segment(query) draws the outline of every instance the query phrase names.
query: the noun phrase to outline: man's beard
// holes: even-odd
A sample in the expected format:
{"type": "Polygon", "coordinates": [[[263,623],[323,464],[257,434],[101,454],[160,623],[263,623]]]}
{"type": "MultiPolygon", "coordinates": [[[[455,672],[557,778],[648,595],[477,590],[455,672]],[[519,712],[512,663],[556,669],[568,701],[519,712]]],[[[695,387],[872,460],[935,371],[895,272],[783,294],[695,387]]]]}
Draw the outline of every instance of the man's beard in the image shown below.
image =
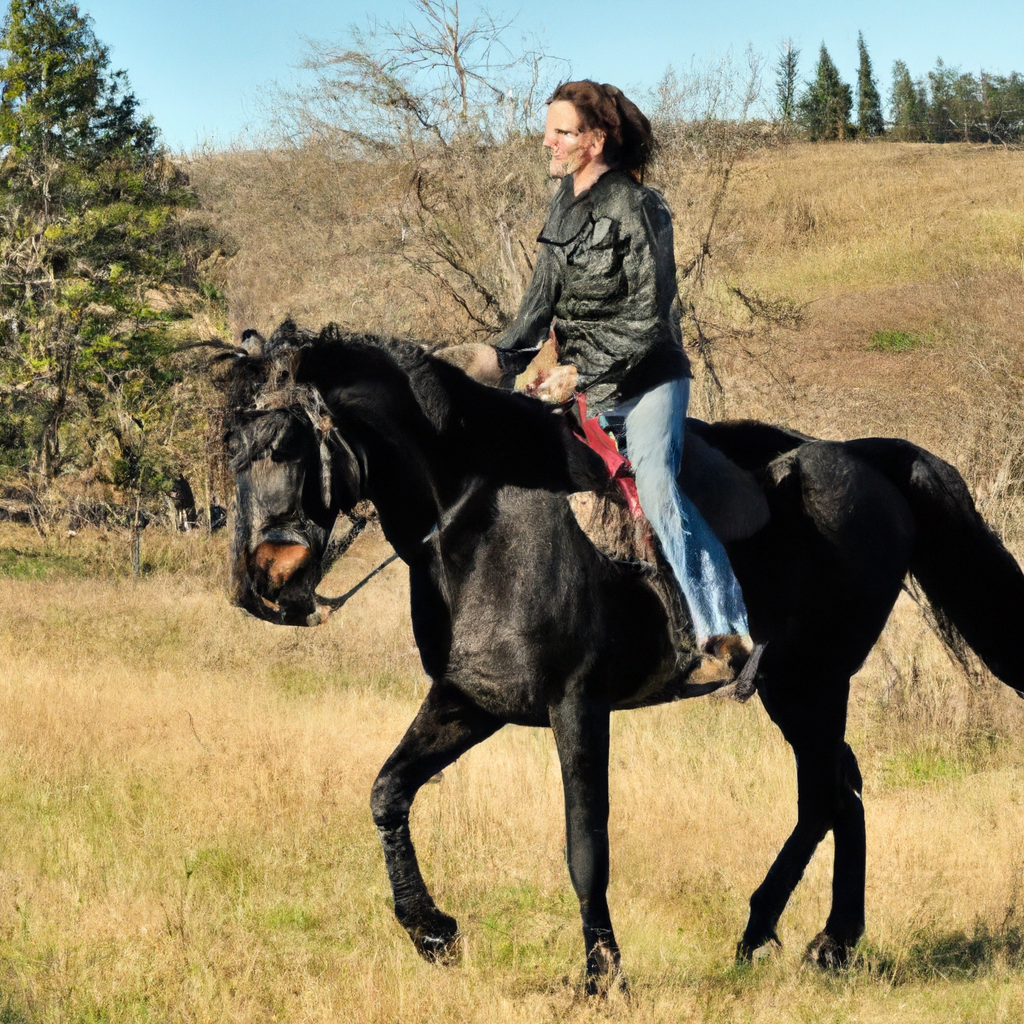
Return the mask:
{"type": "Polygon", "coordinates": [[[556,179],[560,179],[575,173],[583,165],[579,154],[575,153],[570,153],[562,160],[551,159],[549,166],[549,177],[556,179]]]}

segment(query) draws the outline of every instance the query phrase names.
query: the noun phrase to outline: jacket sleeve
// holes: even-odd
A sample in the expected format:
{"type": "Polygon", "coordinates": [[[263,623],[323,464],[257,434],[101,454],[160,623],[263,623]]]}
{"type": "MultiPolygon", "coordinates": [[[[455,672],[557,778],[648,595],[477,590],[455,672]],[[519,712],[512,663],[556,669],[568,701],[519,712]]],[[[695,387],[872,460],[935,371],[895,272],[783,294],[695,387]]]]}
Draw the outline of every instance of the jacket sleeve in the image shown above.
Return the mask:
{"type": "Polygon", "coordinates": [[[527,367],[547,338],[561,287],[558,259],[549,245],[541,243],[534,272],[513,322],[493,343],[504,378],[511,380],[527,367]]]}

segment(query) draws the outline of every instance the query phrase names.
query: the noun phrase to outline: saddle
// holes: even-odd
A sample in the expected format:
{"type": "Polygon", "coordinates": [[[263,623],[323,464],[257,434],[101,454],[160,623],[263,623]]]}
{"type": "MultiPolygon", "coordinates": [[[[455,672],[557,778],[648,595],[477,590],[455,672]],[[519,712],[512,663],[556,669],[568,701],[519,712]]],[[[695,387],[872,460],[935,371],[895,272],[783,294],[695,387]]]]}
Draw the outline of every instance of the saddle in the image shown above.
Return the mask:
{"type": "MultiPolygon", "coordinates": [[[[689,497],[722,544],[751,537],[767,524],[770,514],[764,492],[752,474],[739,466],[720,451],[706,442],[695,429],[701,421],[688,418],[678,482],[682,491],[689,497]]],[[[601,426],[597,417],[588,417],[585,394],[575,396],[580,436],[605,462],[611,478],[618,486],[633,518],[644,519],[630,463],[619,451],[614,437],[601,426]]]]}
{"type": "MultiPolygon", "coordinates": [[[[732,697],[745,702],[755,691],[754,679],[761,648],[757,648],[738,678],[726,660],[708,656],[697,650],[690,616],[675,576],[654,539],[653,531],[641,508],[630,463],[620,452],[615,437],[601,425],[598,417],[588,417],[585,393],[576,393],[571,400],[562,402],[578,436],[601,457],[609,472],[610,485],[600,492],[583,492],[570,495],[570,506],[581,529],[597,548],[627,571],[640,572],[659,595],[668,616],[677,661],[669,674],[668,690],[640,696],[636,707],[684,696],[673,689],[684,678],[687,685],[703,683],[720,686],[731,683],[732,697]]],[[[770,513],[766,495],[752,473],[738,465],[700,436],[701,420],[687,419],[678,483],[723,545],[753,536],[769,522],[770,513]]],[[[566,394],[545,396],[539,388],[554,368],[554,343],[550,341],[516,382],[518,388],[550,400],[564,399],[566,394]]]]}
{"type": "MultiPolygon", "coordinates": [[[[725,544],[752,536],[766,525],[770,516],[766,497],[755,477],[705,441],[698,432],[701,421],[688,418],[678,479],[681,490],[688,496],[720,541],[725,544]]],[[[581,526],[598,546],[614,557],[652,561],[650,530],[640,506],[630,463],[619,451],[615,438],[601,426],[597,417],[588,417],[585,394],[577,393],[565,404],[576,422],[576,432],[604,461],[621,497],[617,503],[610,495],[577,494],[572,497],[573,507],[581,526]],[[629,530],[616,507],[628,511],[635,522],[629,530]],[[628,551],[621,551],[625,538],[630,535],[632,539],[627,545],[628,551]]],[[[534,359],[516,381],[516,388],[557,401],[566,395],[544,395],[543,388],[538,388],[557,366],[557,349],[553,334],[544,344],[534,359]]]]}

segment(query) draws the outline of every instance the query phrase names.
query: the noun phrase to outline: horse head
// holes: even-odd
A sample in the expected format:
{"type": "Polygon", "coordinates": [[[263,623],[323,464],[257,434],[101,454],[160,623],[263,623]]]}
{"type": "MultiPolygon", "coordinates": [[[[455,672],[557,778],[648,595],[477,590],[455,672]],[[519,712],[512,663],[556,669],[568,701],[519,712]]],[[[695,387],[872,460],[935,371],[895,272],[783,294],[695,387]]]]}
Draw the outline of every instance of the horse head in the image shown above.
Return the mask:
{"type": "Polygon", "coordinates": [[[323,618],[315,590],[333,560],[328,545],[336,517],[350,510],[361,498],[365,468],[350,445],[340,436],[316,389],[294,384],[295,347],[279,346],[277,351],[268,355],[261,340],[247,332],[246,345],[236,354],[229,385],[229,404],[233,422],[226,438],[236,487],[235,527],[231,561],[232,601],[261,619],[284,625],[317,625],[323,618]]]}
{"type": "Polygon", "coordinates": [[[601,460],[574,437],[564,418],[534,399],[501,392],[472,381],[459,370],[406,343],[340,333],[334,326],[314,335],[285,322],[266,343],[247,331],[227,390],[235,424],[228,437],[237,492],[236,530],[232,562],[235,602],[265,620],[283,624],[316,625],[325,617],[314,592],[330,561],[328,543],[336,517],[364,498],[375,504],[386,537],[401,557],[410,563],[425,552],[425,539],[447,523],[466,495],[506,485],[561,491],[589,489],[608,479],[601,460]]]}

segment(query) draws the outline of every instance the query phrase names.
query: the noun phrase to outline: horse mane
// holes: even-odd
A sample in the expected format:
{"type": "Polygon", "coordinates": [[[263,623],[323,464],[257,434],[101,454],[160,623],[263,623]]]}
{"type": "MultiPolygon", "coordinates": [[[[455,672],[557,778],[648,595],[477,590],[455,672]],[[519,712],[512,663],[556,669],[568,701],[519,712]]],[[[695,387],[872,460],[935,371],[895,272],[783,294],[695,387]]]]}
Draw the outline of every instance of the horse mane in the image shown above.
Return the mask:
{"type": "Polygon", "coordinates": [[[265,339],[253,330],[244,332],[241,346],[230,356],[231,366],[218,383],[226,398],[226,435],[253,418],[254,413],[281,408],[303,413],[315,425],[327,422],[325,417],[360,420],[388,434],[403,423],[414,429],[425,420],[438,438],[445,440],[449,457],[462,459],[474,473],[500,483],[562,491],[595,489],[607,482],[607,474],[599,458],[574,436],[561,412],[532,397],[482,385],[456,367],[431,355],[423,342],[346,330],[332,323],[315,332],[286,319],[265,339]],[[329,414],[325,397],[331,392],[329,414]]]}

